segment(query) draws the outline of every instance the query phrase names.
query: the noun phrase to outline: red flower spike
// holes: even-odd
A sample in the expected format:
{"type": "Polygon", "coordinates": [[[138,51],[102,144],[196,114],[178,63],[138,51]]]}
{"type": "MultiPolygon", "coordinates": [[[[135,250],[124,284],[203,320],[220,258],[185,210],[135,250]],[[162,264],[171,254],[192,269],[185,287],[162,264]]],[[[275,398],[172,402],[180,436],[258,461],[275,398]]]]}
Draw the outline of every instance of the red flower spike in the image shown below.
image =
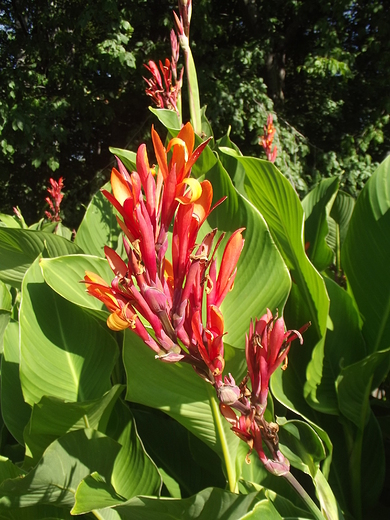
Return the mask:
{"type": "Polygon", "coordinates": [[[273,163],[276,159],[277,153],[277,149],[276,145],[272,150],[272,145],[275,133],[275,128],[273,124],[273,119],[272,114],[269,114],[267,118],[267,123],[264,127],[264,132],[263,136],[259,140],[259,144],[261,144],[265,151],[268,160],[273,163]]]}
{"type": "Polygon", "coordinates": [[[60,211],[60,206],[64,195],[61,190],[63,189],[64,185],[62,176],[58,181],[58,182],[51,178],[49,180],[51,187],[48,188],[47,191],[51,197],[46,197],[45,200],[48,203],[50,211],[45,211],[45,214],[48,219],[53,222],[61,222],[60,211]]]}
{"type": "Polygon", "coordinates": [[[252,394],[251,399],[252,403],[259,406],[260,410],[264,410],[267,404],[267,400],[269,381],[272,374],[281,364],[286,358],[289,350],[291,341],[294,339],[299,338],[302,345],[303,341],[300,331],[291,330],[285,332],[285,326],[283,318],[274,318],[270,310],[267,308],[267,314],[263,315],[260,320],[256,320],[254,326],[251,322],[249,336],[246,337],[246,355],[248,370],[252,385],[252,394]]]}
{"type": "Polygon", "coordinates": [[[164,65],[160,60],[159,65],[161,71],[161,75],[155,62],[149,60],[148,65],[144,64],[145,68],[151,73],[152,77],[150,78],[143,78],[147,84],[145,92],[148,96],[150,96],[158,108],[164,108],[178,112],[177,101],[182,85],[181,78],[177,81],[177,62],[170,63],[169,59],[165,59],[164,65]],[[162,81],[162,77],[164,81],[164,85],[162,81]]]}
{"type": "MultiPolygon", "coordinates": [[[[111,312],[107,325],[116,330],[130,327],[158,354],[158,358],[167,362],[184,361],[191,364],[200,375],[218,388],[223,387],[224,351],[224,321],[219,306],[227,292],[232,287],[237,263],[244,241],[239,230],[230,237],[223,255],[219,277],[213,257],[221,239],[213,251],[213,242],[217,229],[206,235],[201,243],[197,242],[197,236],[201,226],[212,210],[213,191],[209,181],[201,182],[190,178],[191,168],[208,142],[203,143],[194,150],[195,136],[191,125],[187,123],[169,143],[166,150],[157,133],[152,127],[152,138],[158,165],[157,175],[152,171],[144,144],[139,147],[136,158],[136,171],[129,174],[118,160],[118,169],[113,169],[111,177],[114,193],[103,192],[122,217],[117,219],[125,235],[124,246],[128,263],[109,247],[105,248],[106,257],[115,276],[110,286],[90,275],[85,278],[87,291],[104,302],[111,312]],[[203,307],[206,299],[203,295],[210,279],[216,288],[214,301],[209,299],[207,313],[203,307]],[[171,264],[165,257],[168,246],[168,230],[173,227],[171,264]],[[152,327],[154,338],[150,336],[141,321],[140,316],[152,327]],[[206,313],[207,317],[205,325],[201,319],[206,313]]],[[[229,380],[226,384],[231,395],[239,394],[240,390],[229,380]]],[[[163,82],[170,78],[163,74],[163,82]]]]}

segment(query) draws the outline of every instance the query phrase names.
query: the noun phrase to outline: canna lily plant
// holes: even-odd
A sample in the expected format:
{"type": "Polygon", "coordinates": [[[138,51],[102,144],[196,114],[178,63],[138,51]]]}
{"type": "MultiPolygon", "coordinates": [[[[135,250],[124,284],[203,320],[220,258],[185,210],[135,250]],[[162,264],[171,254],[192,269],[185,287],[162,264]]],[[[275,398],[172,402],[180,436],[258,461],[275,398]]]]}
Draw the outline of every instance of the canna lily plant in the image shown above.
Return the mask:
{"type": "Polygon", "coordinates": [[[265,421],[270,376],[284,361],[287,368],[287,355],[292,341],[297,337],[303,343],[301,332],[307,329],[285,331],[284,318],[274,318],[270,310],[261,318],[250,324],[250,332],[246,339],[247,374],[238,387],[232,374],[222,377],[225,365],[223,340],[225,333],[221,305],[228,292],[232,290],[237,270],[237,264],[244,245],[241,227],[233,232],[226,244],[218,273],[215,255],[223,238],[222,234],[214,245],[217,229],[211,231],[198,241],[198,235],[203,223],[222,199],[212,206],[213,192],[211,183],[206,179],[202,182],[190,177],[192,167],[209,141],[205,141],[194,150],[194,133],[191,124],[187,123],[165,149],[156,131],[152,127],[152,137],[158,168],[151,168],[144,144],[139,147],[136,157],[137,170],[130,174],[118,158],[118,169],[113,168],[111,175],[112,193],[103,189],[104,195],[119,213],[117,220],[122,232],[127,261],[123,260],[112,248],[104,247],[105,256],[115,276],[110,286],[97,274],[86,272],[84,279],[88,293],[103,302],[111,313],[107,320],[108,327],[116,332],[130,327],[155,354],[156,359],[172,363],[189,363],[201,378],[215,387],[222,415],[231,424],[233,432],[249,445],[250,451],[254,448],[267,471],[277,476],[285,476],[301,495],[317,517],[322,518],[318,509],[291,474],[289,462],[279,449],[278,424],[265,421]],[[166,258],[169,248],[168,232],[172,226],[171,261],[166,258]],[[264,452],[263,444],[268,448],[268,454],[264,452]]]}
{"type": "Polygon", "coordinates": [[[90,518],[126,520],[132,518],[242,520],[249,517],[340,520],[388,517],[378,505],[386,471],[385,457],[387,388],[383,383],[389,374],[388,243],[382,238],[388,234],[390,161],[386,160],[368,182],[356,203],[338,188],[338,179],[325,179],[301,202],[291,184],[272,163],[276,156],[274,119],[269,115],[261,142],[268,160],[243,156],[227,135],[215,143],[204,136],[213,134],[199,103],[196,74],[190,47],[191,0],[179,0],[179,13],[175,17],[176,34],[171,32],[172,60],[148,64],[147,93],[158,108],[152,110],[169,134],[165,142],[152,127],[153,159],[143,143],[136,152],[112,149],[118,160],[108,183],[95,195],[75,236],[57,221],[56,202],[62,202],[61,180],[52,185],[52,222],[27,226],[18,208],[15,217],[0,214],[0,348],[1,356],[0,515],[2,519],[90,518]],[[182,126],[180,98],[184,70],[188,87],[191,121],[182,126]],[[178,73],[180,52],[185,66],[178,73]]]}

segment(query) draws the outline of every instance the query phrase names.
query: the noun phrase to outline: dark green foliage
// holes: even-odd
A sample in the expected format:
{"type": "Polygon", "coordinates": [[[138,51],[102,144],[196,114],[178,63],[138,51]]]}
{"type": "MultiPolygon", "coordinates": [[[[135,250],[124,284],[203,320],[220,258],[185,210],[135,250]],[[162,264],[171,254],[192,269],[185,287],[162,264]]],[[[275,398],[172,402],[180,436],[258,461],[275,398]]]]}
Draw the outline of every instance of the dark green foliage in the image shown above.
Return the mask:
{"type": "MultiPolygon", "coordinates": [[[[268,112],[276,112],[276,142],[279,152],[276,164],[302,194],[322,177],[338,175],[343,189],[355,195],[389,149],[389,55],[390,9],[384,0],[353,2],[345,0],[315,2],[292,0],[271,2],[232,0],[194,0],[191,27],[191,45],[198,72],[201,103],[208,105],[207,114],[218,139],[232,126],[231,137],[245,154],[264,157],[258,139],[268,112]]],[[[149,98],[145,96],[142,75],[147,74],[142,65],[150,59],[157,61],[170,56],[169,32],[173,25],[172,11],[178,3],[174,0],[98,0],[92,3],[76,0],[48,2],[44,0],[4,0],[0,16],[0,210],[9,213],[18,204],[29,223],[43,215],[45,190],[49,176],[63,176],[65,180],[64,216],[69,227],[76,226],[91,195],[107,176],[112,162],[108,146],[134,149],[146,138],[153,120],[148,111],[149,98]]]]}

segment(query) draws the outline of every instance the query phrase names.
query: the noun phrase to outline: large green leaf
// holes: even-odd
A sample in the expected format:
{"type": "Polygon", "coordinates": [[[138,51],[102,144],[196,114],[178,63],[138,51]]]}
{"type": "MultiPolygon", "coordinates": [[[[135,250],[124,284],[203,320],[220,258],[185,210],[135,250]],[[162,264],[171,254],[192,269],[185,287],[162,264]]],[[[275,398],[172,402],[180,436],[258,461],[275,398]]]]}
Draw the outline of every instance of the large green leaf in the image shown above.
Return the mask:
{"type": "Polygon", "coordinates": [[[45,281],[50,287],[64,298],[73,303],[79,306],[95,310],[107,310],[103,303],[99,300],[89,295],[86,291],[85,285],[82,281],[86,271],[90,271],[100,275],[109,285],[114,277],[114,275],[106,259],[87,255],[68,255],[50,259],[42,258],[39,264],[41,268],[45,281]]]}
{"type": "Polygon", "coordinates": [[[121,444],[122,448],[114,464],[111,479],[107,479],[107,475],[91,475],[81,482],[76,491],[76,499],[72,514],[78,514],[114,505],[112,499],[117,504],[123,502],[132,497],[139,494],[150,495],[159,495],[161,486],[161,478],[155,465],[146,453],[139,438],[132,414],[122,402],[118,401],[112,417],[113,424],[109,424],[108,431],[109,435],[121,444]],[[108,491],[110,496],[106,496],[108,491]]]}
{"type": "Polygon", "coordinates": [[[281,424],[279,434],[281,450],[293,466],[310,475],[316,488],[317,495],[321,506],[321,510],[326,513],[326,518],[337,518],[341,520],[343,517],[331,488],[320,469],[320,463],[326,458],[326,452],[323,444],[317,432],[308,424],[301,421],[291,420],[281,424]]]}
{"type": "Polygon", "coordinates": [[[326,238],[327,242],[334,252],[336,257],[336,265],[340,270],[341,266],[341,249],[346,237],[349,225],[350,219],[353,213],[355,203],[355,199],[350,195],[340,190],[339,190],[333,204],[328,220],[329,233],[326,238]]]}
{"type": "Polygon", "coordinates": [[[340,411],[362,431],[369,416],[369,398],[371,391],[379,386],[389,371],[390,367],[390,349],[373,353],[361,360],[342,369],[336,383],[337,392],[340,411]]]}
{"type": "Polygon", "coordinates": [[[271,390],[276,399],[284,405],[288,409],[298,414],[310,423],[322,441],[326,449],[327,455],[322,467],[323,471],[328,474],[332,457],[333,447],[327,431],[319,425],[319,418],[317,413],[313,408],[309,406],[303,395],[302,390],[304,382],[303,375],[299,371],[295,370],[295,366],[299,366],[299,359],[301,355],[300,347],[294,348],[294,345],[289,352],[289,364],[287,370],[277,369],[271,377],[270,386],[271,390]]]}
{"type": "Polygon", "coordinates": [[[355,299],[364,322],[362,331],[370,352],[374,352],[388,348],[390,344],[390,274],[389,266],[390,246],[390,158],[389,156],[379,167],[366,184],[357,201],[350,223],[346,239],[342,251],[342,264],[355,299]]]}
{"type": "MultiPolygon", "coordinates": [[[[287,269],[272,239],[266,224],[257,209],[236,191],[227,173],[219,160],[217,161],[207,146],[205,150],[204,165],[207,179],[212,183],[215,202],[227,195],[227,199],[208,217],[208,224],[230,234],[240,227],[245,227],[244,235],[245,245],[237,266],[237,274],[233,291],[228,294],[221,307],[224,317],[225,329],[228,333],[227,342],[235,347],[244,347],[246,334],[251,320],[262,315],[266,311],[267,307],[274,311],[283,308],[290,289],[290,280],[287,269]]],[[[223,250],[221,246],[219,253],[221,258],[223,250]]]]}
{"type": "Polygon", "coordinates": [[[318,435],[310,425],[302,421],[294,420],[282,422],[279,420],[280,427],[279,432],[279,437],[281,450],[293,466],[314,477],[319,467],[319,464],[325,459],[326,453],[322,442],[318,435]]]}
{"type": "MultiPolygon", "coordinates": [[[[305,396],[312,406],[321,407],[316,395],[316,390],[322,379],[323,352],[329,303],[323,279],[310,262],[305,253],[303,241],[304,221],[304,215],[302,207],[297,195],[289,182],[270,162],[252,158],[235,155],[237,159],[244,167],[246,172],[245,187],[249,200],[257,207],[267,222],[273,237],[289,269],[297,289],[291,293],[295,301],[291,305],[294,309],[294,317],[297,321],[292,322],[292,328],[298,328],[306,322],[311,320],[312,325],[309,335],[313,339],[305,345],[310,345],[312,352],[312,358],[306,373],[307,380],[305,384],[305,396]]],[[[305,371],[307,364],[305,355],[305,363],[300,360],[298,369],[302,375],[305,371]]],[[[225,148],[224,151],[233,155],[232,151],[225,148]]]]}
{"type": "Polygon", "coordinates": [[[50,257],[72,254],[82,253],[83,251],[75,244],[61,237],[48,233],[23,229],[13,229],[0,227],[0,279],[5,282],[15,287],[20,288],[23,277],[28,268],[42,251],[46,248],[50,257]]]}
{"type": "Polygon", "coordinates": [[[338,177],[324,179],[303,199],[302,204],[305,214],[305,246],[308,256],[315,267],[320,271],[324,270],[332,263],[334,254],[332,250],[327,244],[326,239],[328,232],[328,217],[338,189],[338,177]]]}
{"type": "Polygon", "coordinates": [[[227,172],[231,178],[233,183],[235,187],[242,195],[246,196],[245,188],[244,184],[245,178],[245,170],[243,165],[233,157],[229,154],[223,152],[224,148],[228,148],[232,149],[236,151],[238,155],[242,155],[239,149],[230,139],[230,126],[227,133],[227,134],[217,141],[219,156],[222,163],[227,172]]]}
{"type": "Polygon", "coordinates": [[[361,332],[359,322],[359,316],[350,295],[343,289],[329,278],[325,278],[325,282],[330,299],[330,307],[327,332],[325,344],[325,353],[323,367],[323,373],[321,383],[317,389],[317,397],[321,405],[322,411],[328,413],[339,414],[339,407],[336,390],[336,382],[342,368],[355,363],[365,357],[366,353],[366,347],[361,332]]]}
{"type": "Polygon", "coordinates": [[[115,511],[118,512],[121,520],[238,520],[256,520],[263,517],[269,520],[278,520],[282,518],[268,499],[263,498],[262,493],[252,493],[245,495],[233,494],[217,488],[207,488],[193,497],[181,500],[157,499],[138,497],[131,500],[125,504],[115,507],[115,511]]]}
{"type": "Polygon", "coordinates": [[[8,429],[18,442],[22,445],[24,444],[23,433],[25,427],[29,420],[31,412],[31,407],[24,402],[19,375],[20,354],[19,349],[19,324],[16,322],[10,322],[6,330],[4,340],[4,350],[1,362],[1,409],[4,422],[8,429]]]}
{"type": "Polygon", "coordinates": [[[199,377],[190,365],[165,363],[155,358],[154,354],[132,331],[126,330],[123,351],[123,356],[127,377],[127,400],[162,410],[179,422],[213,449],[225,463],[230,482],[236,482],[238,475],[236,475],[236,457],[239,440],[230,430],[230,425],[220,414],[215,391],[212,386],[199,377]]]}
{"type": "Polygon", "coordinates": [[[45,452],[39,464],[23,478],[7,480],[0,486],[0,509],[26,507],[40,503],[52,504],[73,507],[75,503],[75,493],[80,482],[90,474],[97,471],[105,480],[117,488],[117,492],[127,499],[139,494],[157,494],[160,484],[160,478],[155,467],[143,450],[142,445],[136,435],[133,423],[129,421],[123,433],[126,438],[126,443],[122,445],[118,442],[93,429],[77,430],[67,434],[52,443],[45,452]]]}
{"type": "Polygon", "coordinates": [[[146,450],[153,459],[163,476],[164,482],[167,486],[166,479],[167,475],[177,483],[176,488],[168,489],[174,498],[186,498],[209,486],[215,486],[223,488],[225,484],[225,478],[222,472],[222,466],[218,455],[175,420],[158,410],[138,405],[131,410],[135,417],[138,431],[146,450]],[[156,431],[159,438],[170,439],[169,443],[156,442],[156,431]]]}
{"type": "Polygon", "coordinates": [[[24,475],[24,472],[19,467],[14,464],[7,458],[0,455],[0,484],[4,481],[8,479],[16,478],[16,477],[24,475]]]}
{"type": "Polygon", "coordinates": [[[11,315],[12,305],[12,298],[10,293],[7,287],[4,283],[0,281],[0,355],[3,351],[3,341],[4,333],[8,324],[11,315]]]}
{"type": "MultiPolygon", "coordinates": [[[[92,199],[89,205],[75,237],[75,243],[87,254],[104,257],[104,246],[108,246],[114,249],[118,247],[118,239],[121,232],[120,228],[115,217],[116,211],[112,205],[99,190],[92,199]]],[[[108,182],[103,188],[110,191],[110,185],[108,182]]]]}
{"type": "MultiPolygon", "coordinates": [[[[27,507],[22,509],[20,508],[9,510],[0,511],[0,520],[71,520],[75,520],[68,509],[54,506],[37,504],[38,505],[27,507]]],[[[94,520],[94,517],[87,516],[86,518],[94,520]]]]}
{"type": "Polygon", "coordinates": [[[37,259],[26,274],[23,281],[20,314],[20,344],[21,352],[20,375],[24,397],[29,404],[38,403],[44,395],[51,396],[70,401],[83,401],[98,398],[111,388],[110,376],[117,357],[117,345],[105,326],[82,309],[59,296],[44,282],[37,259]]]}
{"type": "Polygon", "coordinates": [[[384,483],[388,470],[388,466],[387,462],[383,436],[377,419],[373,413],[371,412],[363,434],[360,471],[361,475],[361,490],[363,509],[370,512],[382,493],[384,483]]]}
{"type": "Polygon", "coordinates": [[[298,498],[298,495],[286,481],[286,480],[277,476],[277,480],[289,486],[289,488],[299,500],[299,507],[284,496],[261,485],[252,482],[248,483],[248,482],[243,483],[244,489],[248,492],[259,491],[263,491],[264,495],[273,503],[278,512],[283,518],[304,520],[305,519],[311,519],[315,517],[308,511],[302,510],[303,503],[302,499],[298,498]]]}
{"type": "Polygon", "coordinates": [[[273,237],[291,273],[294,280],[303,296],[310,313],[313,328],[316,332],[319,340],[324,336],[326,328],[326,322],[329,304],[323,280],[310,262],[305,253],[303,239],[304,216],[302,206],[294,189],[284,176],[276,169],[272,163],[258,159],[238,156],[237,158],[245,168],[246,173],[245,186],[249,199],[259,210],[267,222],[273,237]]]}
{"type": "Polygon", "coordinates": [[[86,428],[91,428],[96,429],[104,433],[110,415],[115,403],[123,389],[120,385],[116,385],[101,398],[90,401],[76,403],[63,401],[57,398],[44,396],[39,403],[35,404],[32,409],[31,417],[25,431],[24,438],[26,446],[26,457],[24,463],[24,468],[31,467],[37,464],[44,451],[53,441],[71,431],[86,428]]]}

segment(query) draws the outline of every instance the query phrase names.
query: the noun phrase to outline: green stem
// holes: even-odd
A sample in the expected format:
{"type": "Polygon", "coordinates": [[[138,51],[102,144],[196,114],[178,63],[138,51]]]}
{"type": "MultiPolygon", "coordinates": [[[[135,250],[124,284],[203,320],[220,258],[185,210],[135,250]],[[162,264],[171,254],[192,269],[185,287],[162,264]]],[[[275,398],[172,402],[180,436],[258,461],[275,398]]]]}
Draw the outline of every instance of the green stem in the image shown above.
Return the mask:
{"type": "Polygon", "coordinates": [[[306,491],[296,479],[290,472],[283,475],[283,476],[290,484],[299,495],[317,520],[324,520],[324,516],[306,491]]]}
{"type": "Polygon", "coordinates": [[[215,389],[211,385],[206,383],[210,404],[211,409],[214,419],[214,423],[216,428],[216,432],[219,436],[223,457],[225,463],[226,473],[228,484],[229,490],[234,493],[238,493],[238,484],[236,480],[236,473],[235,468],[231,461],[225,430],[222,421],[224,420],[221,415],[218,402],[215,393],[215,389]]]}

